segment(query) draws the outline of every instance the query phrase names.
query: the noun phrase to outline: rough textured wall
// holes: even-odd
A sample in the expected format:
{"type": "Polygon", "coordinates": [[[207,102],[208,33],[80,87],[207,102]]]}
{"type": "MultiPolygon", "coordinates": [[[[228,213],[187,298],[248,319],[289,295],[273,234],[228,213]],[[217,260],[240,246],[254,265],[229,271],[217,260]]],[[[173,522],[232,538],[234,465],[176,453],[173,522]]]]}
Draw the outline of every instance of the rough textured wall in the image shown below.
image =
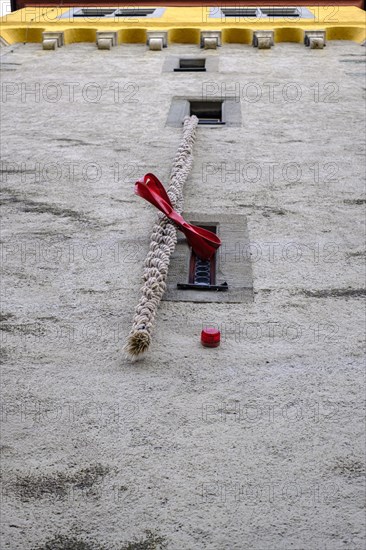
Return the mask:
{"type": "Polygon", "coordinates": [[[362,473],[364,434],[362,407],[364,391],[362,346],[363,324],[362,290],[364,278],[363,225],[364,48],[351,42],[330,42],[323,51],[310,51],[298,44],[281,44],[269,51],[257,51],[247,46],[226,46],[206,56],[219,56],[219,73],[179,74],[161,72],[166,55],[198,54],[196,46],[175,46],[158,53],[133,44],[102,53],[91,44],[75,44],[55,52],[42,52],[37,44],[2,49],[2,77],[3,323],[3,540],[4,548],[69,548],[123,549],[128,541],[139,540],[141,549],[166,544],[169,550],[210,550],[361,549],[364,532],[362,473]],[[138,299],[143,262],[155,213],[151,206],[133,195],[133,181],[150,170],[166,183],[181,131],[165,126],[172,96],[201,95],[203,89],[212,96],[233,92],[241,99],[242,128],[198,128],[193,172],[185,189],[186,210],[246,214],[251,246],[234,243],[238,261],[251,252],[255,297],[253,304],[193,304],[165,302],[161,304],[152,347],[144,363],[128,363],[120,352],[138,299]],[[213,350],[201,348],[198,335],[205,323],[216,323],[222,330],[222,346],[213,350]]]}

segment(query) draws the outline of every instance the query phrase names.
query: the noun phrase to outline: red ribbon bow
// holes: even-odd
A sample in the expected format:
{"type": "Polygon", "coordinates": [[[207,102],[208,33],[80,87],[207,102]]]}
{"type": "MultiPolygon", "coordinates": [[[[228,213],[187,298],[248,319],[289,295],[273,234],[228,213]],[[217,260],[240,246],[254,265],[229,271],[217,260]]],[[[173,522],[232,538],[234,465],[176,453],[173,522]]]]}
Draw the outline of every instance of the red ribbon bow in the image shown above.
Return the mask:
{"type": "Polygon", "coordinates": [[[173,209],[171,202],[164,187],[155,175],[148,173],[136,182],[135,187],[135,194],[145,199],[165,214],[165,216],[175,223],[179,229],[185,234],[188,243],[196,254],[202,259],[209,260],[221,244],[221,241],[215,233],[193,225],[186,222],[180,214],[173,209]]]}

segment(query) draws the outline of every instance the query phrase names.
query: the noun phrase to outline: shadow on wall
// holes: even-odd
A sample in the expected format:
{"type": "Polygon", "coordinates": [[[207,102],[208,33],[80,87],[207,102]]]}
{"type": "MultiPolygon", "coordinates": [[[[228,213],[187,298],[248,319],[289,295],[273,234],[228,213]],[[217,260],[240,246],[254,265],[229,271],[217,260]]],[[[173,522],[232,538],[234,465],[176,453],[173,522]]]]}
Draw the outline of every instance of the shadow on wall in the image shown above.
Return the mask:
{"type": "MultiPolygon", "coordinates": [[[[68,44],[84,42],[96,42],[96,28],[76,28],[74,29],[68,29],[64,31],[64,41],[66,45],[68,44]]],[[[56,31],[60,29],[54,29],[56,31]]],[[[48,29],[52,31],[53,29],[48,29]]]]}
{"type": "Polygon", "coordinates": [[[274,38],[275,42],[303,42],[304,38],[304,33],[303,29],[299,28],[287,27],[289,28],[284,28],[274,29],[274,38]]]}
{"type": "Polygon", "coordinates": [[[253,39],[253,29],[245,29],[229,28],[223,30],[222,35],[223,43],[234,43],[251,44],[253,39]]]}
{"type": "Polygon", "coordinates": [[[147,40],[147,34],[146,29],[142,28],[129,28],[131,29],[126,29],[118,31],[118,43],[141,43],[145,44],[147,40]]]}
{"type": "Polygon", "coordinates": [[[1,35],[2,37],[8,44],[23,43],[42,43],[42,32],[46,30],[43,28],[30,28],[2,29],[1,35]]]}
{"type": "Polygon", "coordinates": [[[169,42],[174,43],[179,43],[200,44],[200,30],[196,28],[180,28],[178,29],[170,29],[168,37],[169,42]]]}
{"type": "Polygon", "coordinates": [[[357,42],[363,42],[366,38],[366,33],[364,27],[346,27],[339,26],[335,27],[331,27],[327,28],[326,35],[327,40],[349,40],[357,42]]]}

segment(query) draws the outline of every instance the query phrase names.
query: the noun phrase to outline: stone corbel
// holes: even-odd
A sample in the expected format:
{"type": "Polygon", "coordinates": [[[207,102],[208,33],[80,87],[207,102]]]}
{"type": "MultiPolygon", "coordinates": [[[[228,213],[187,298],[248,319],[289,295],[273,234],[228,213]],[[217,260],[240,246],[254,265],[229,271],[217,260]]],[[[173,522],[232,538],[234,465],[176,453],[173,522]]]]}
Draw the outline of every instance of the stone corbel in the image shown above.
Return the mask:
{"type": "Polygon", "coordinates": [[[109,50],[114,46],[116,46],[118,42],[117,36],[117,32],[113,31],[97,31],[96,36],[96,41],[98,49],[103,50],[109,50]]]}
{"type": "Polygon", "coordinates": [[[253,41],[252,43],[253,47],[257,47],[259,49],[270,49],[273,45],[274,47],[274,31],[268,30],[264,30],[262,31],[254,31],[253,36],[253,41]]]}
{"type": "Polygon", "coordinates": [[[216,49],[221,46],[221,31],[201,31],[200,38],[200,47],[206,49],[216,49]]]}
{"type": "Polygon", "coordinates": [[[167,47],[167,31],[148,31],[147,34],[147,45],[151,51],[159,51],[166,47],[167,47]]]}
{"type": "Polygon", "coordinates": [[[51,32],[47,31],[42,33],[42,45],[44,50],[55,50],[59,47],[63,46],[64,44],[64,33],[62,32],[51,32]]]}
{"type": "Polygon", "coordinates": [[[325,30],[319,30],[315,31],[304,31],[304,43],[306,47],[310,47],[310,49],[323,49],[326,45],[326,37],[325,39],[326,34],[325,30]]]}

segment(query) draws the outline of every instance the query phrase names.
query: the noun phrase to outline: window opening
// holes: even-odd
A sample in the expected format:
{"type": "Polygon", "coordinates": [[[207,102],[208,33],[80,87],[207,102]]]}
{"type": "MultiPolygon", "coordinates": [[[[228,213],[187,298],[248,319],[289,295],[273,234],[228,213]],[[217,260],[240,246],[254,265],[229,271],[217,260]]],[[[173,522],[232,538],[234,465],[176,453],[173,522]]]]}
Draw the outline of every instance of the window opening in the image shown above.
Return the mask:
{"type": "Polygon", "coordinates": [[[299,11],[297,8],[289,7],[272,7],[268,8],[261,8],[261,13],[269,17],[299,17],[300,15],[299,11]]]}
{"type": "Polygon", "coordinates": [[[222,13],[227,17],[257,17],[257,9],[255,8],[221,8],[222,13]]]}
{"type": "Polygon", "coordinates": [[[123,9],[119,9],[114,13],[115,17],[145,17],[154,13],[155,9],[156,8],[127,8],[123,9]]]}
{"type": "Polygon", "coordinates": [[[73,17],[102,17],[110,15],[114,13],[115,12],[115,8],[83,8],[79,10],[73,12],[73,17]]]}
{"type": "Polygon", "coordinates": [[[175,72],[205,72],[206,70],[205,64],[206,60],[205,58],[189,58],[191,59],[181,58],[183,59],[179,59],[179,67],[174,69],[175,72]]]}
{"type": "MultiPolygon", "coordinates": [[[[226,282],[220,284],[216,284],[216,253],[208,260],[204,260],[198,257],[192,249],[189,264],[189,270],[188,283],[178,283],[176,288],[183,290],[197,290],[220,291],[228,290],[228,286],[226,282]]],[[[204,229],[214,232],[216,234],[217,229],[216,226],[209,226],[199,225],[204,229]]]]}
{"type": "Polygon", "coordinates": [[[190,101],[190,116],[195,115],[199,120],[198,124],[212,125],[225,124],[222,118],[222,101],[190,101]]]}

